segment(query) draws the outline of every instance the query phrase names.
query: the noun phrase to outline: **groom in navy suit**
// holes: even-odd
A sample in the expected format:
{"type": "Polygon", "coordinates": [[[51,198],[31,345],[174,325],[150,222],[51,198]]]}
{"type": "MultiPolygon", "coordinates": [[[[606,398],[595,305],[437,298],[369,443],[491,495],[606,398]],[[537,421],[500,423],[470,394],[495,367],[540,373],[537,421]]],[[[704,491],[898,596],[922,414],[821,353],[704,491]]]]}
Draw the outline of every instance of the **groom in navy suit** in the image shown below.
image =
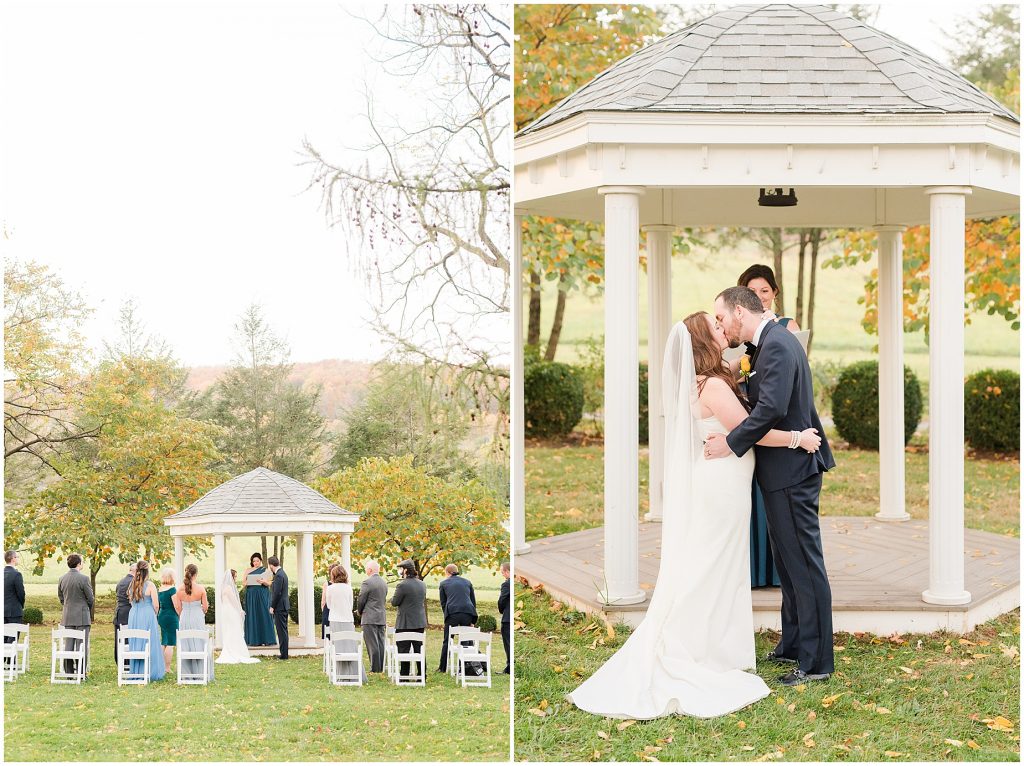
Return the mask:
{"type": "Polygon", "coordinates": [[[280,654],[279,658],[287,661],[289,654],[288,618],[289,614],[289,600],[288,577],[280,565],[280,561],[277,556],[269,556],[268,565],[273,575],[271,591],[269,612],[273,617],[277,635],[280,654]]]}
{"type": "Polygon", "coordinates": [[[782,635],[779,643],[768,656],[768,660],[798,666],[778,680],[787,686],[827,679],[834,670],[831,593],[824,562],[818,515],[822,474],[836,466],[814,405],[812,378],[806,354],[796,336],[764,315],[759,297],[747,287],[730,287],[717,296],[714,311],[733,348],[745,342],[754,345],[747,391],[752,409],[748,417],[727,435],[711,434],[705,448],[707,457],[743,456],[751,447],[755,447],[757,480],[763,491],[773,556],[782,583],[782,635]],[[754,446],[772,429],[799,431],[814,427],[822,439],[818,452],[810,453],[800,449],[754,446]]]}

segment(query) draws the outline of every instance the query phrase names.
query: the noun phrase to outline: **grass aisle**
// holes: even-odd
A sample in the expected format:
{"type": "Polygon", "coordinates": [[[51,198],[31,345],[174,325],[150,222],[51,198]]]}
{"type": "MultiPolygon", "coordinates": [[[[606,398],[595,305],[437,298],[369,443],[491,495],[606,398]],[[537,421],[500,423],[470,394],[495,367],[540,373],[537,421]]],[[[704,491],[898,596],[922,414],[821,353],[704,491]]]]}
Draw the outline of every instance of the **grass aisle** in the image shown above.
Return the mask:
{"type": "MultiPolygon", "coordinates": [[[[216,681],[208,686],[176,686],[173,668],[163,680],[144,687],[118,687],[114,668],[111,611],[101,611],[93,630],[90,679],[82,686],[50,685],[49,625],[32,626],[29,673],[4,688],[4,758],[8,761],[98,760],[213,761],[421,761],[442,760],[475,761],[508,759],[509,676],[495,674],[492,688],[460,688],[449,675],[436,673],[441,637],[439,629],[428,632],[428,686],[396,688],[377,674],[363,687],[332,687],[322,672],[322,656],[294,657],[285,662],[265,658],[255,665],[216,665],[216,681]]],[[[505,662],[499,639],[494,666],[500,671],[505,662]]]]}
{"type": "MultiPolygon", "coordinates": [[[[516,760],[653,761],[992,761],[1019,760],[1019,701],[1020,697],[1019,610],[986,624],[963,638],[943,633],[879,638],[867,635],[836,634],[837,671],[829,682],[788,689],[774,680],[782,672],[767,664],[757,669],[772,689],[772,695],[740,712],[709,721],[676,716],[648,722],[612,720],[583,713],[564,700],[564,696],[590,675],[626,641],[628,629],[618,625],[611,639],[604,624],[558,605],[544,594],[517,588],[516,681],[516,760]]],[[[765,631],[756,637],[759,657],[774,645],[778,635],[765,631]]]]}

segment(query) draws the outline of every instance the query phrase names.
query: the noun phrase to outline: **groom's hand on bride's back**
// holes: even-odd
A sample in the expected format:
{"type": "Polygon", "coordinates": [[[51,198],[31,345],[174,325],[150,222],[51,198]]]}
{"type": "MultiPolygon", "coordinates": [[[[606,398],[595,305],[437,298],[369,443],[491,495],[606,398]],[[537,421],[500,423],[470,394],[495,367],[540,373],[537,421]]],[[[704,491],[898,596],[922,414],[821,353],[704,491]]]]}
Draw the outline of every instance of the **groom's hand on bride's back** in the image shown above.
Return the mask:
{"type": "Polygon", "coordinates": [[[734,454],[726,439],[726,435],[721,433],[710,433],[704,445],[704,453],[705,459],[715,459],[733,456],[734,454]]]}

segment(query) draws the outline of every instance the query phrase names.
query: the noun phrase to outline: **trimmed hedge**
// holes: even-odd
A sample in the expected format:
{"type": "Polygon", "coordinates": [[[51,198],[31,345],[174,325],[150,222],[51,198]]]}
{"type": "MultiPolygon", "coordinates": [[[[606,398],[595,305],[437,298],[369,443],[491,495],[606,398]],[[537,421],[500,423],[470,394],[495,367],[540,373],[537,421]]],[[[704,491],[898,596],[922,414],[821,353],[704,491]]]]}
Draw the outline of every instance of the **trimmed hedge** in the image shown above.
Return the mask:
{"type": "MultiPolygon", "coordinates": [[[[853,446],[876,450],[879,446],[879,413],[878,362],[870,360],[852,364],[844,368],[840,374],[832,396],[832,414],[835,425],[840,435],[853,446]]],[[[905,429],[904,444],[909,442],[920,421],[923,406],[920,386],[916,376],[909,368],[904,367],[904,423],[905,429]]]]}
{"type": "MultiPolygon", "coordinates": [[[[321,605],[322,591],[322,587],[315,584],[313,589],[314,595],[314,624],[322,624],[322,609],[321,605]]],[[[298,595],[297,588],[291,588],[289,592],[289,612],[291,621],[297,624],[299,622],[298,609],[298,595]]]]}
{"type": "Polygon", "coordinates": [[[572,366],[558,362],[537,361],[524,366],[525,434],[531,437],[549,437],[569,434],[581,420],[583,414],[584,394],[583,378],[572,366]]]}
{"type": "MultiPolygon", "coordinates": [[[[205,624],[211,625],[215,623],[215,596],[216,598],[215,588],[209,586],[205,588],[207,596],[208,604],[208,610],[205,615],[205,624]]],[[[244,604],[244,600],[240,602],[244,604]]]]}
{"type": "Polygon", "coordinates": [[[24,624],[35,625],[43,624],[43,613],[38,607],[28,606],[23,609],[23,620],[24,624]]]}
{"type": "Polygon", "coordinates": [[[482,614],[478,616],[477,623],[477,628],[483,632],[495,632],[497,629],[497,622],[495,616],[488,614],[482,614]]]}
{"type": "Polygon", "coordinates": [[[1020,443],[1020,376],[1016,371],[985,369],[968,377],[965,382],[965,439],[973,448],[996,451],[1018,451],[1020,443]]]}
{"type": "Polygon", "coordinates": [[[639,427],[638,431],[640,444],[645,444],[649,443],[649,409],[648,382],[649,378],[648,367],[647,363],[640,363],[639,368],[639,400],[638,404],[639,410],[639,427]]]}

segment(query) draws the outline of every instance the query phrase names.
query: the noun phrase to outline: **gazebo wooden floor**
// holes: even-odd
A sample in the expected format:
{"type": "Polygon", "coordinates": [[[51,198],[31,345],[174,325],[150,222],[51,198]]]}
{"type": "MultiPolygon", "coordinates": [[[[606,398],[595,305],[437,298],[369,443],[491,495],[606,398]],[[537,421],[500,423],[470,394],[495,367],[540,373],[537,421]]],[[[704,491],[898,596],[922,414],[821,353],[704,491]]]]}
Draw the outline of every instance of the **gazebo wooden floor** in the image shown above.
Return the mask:
{"type": "MultiPolygon", "coordinates": [[[[928,529],[927,521],[880,522],[870,517],[822,517],[821,526],[826,563],[832,588],[834,628],[837,632],[863,631],[886,635],[896,632],[970,631],[978,624],[1020,606],[1020,539],[976,530],[965,530],[965,587],[972,595],[972,603],[961,606],[930,605],[920,599],[929,578],[928,529]]],[[[553,597],[588,613],[603,613],[608,619],[637,625],[646,613],[647,603],[609,608],[599,601],[597,593],[603,582],[603,527],[530,541],[531,551],[515,558],[516,575],[535,585],[541,583],[553,597]]],[[[641,587],[650,594],[657,579],[661,548],[661,524],[642,522],[639,526],[639,572],[641,587]]],[[[779,588],[761,588],[753,591],[754,627],[778,630],[781,593],[779,588]]]]}

